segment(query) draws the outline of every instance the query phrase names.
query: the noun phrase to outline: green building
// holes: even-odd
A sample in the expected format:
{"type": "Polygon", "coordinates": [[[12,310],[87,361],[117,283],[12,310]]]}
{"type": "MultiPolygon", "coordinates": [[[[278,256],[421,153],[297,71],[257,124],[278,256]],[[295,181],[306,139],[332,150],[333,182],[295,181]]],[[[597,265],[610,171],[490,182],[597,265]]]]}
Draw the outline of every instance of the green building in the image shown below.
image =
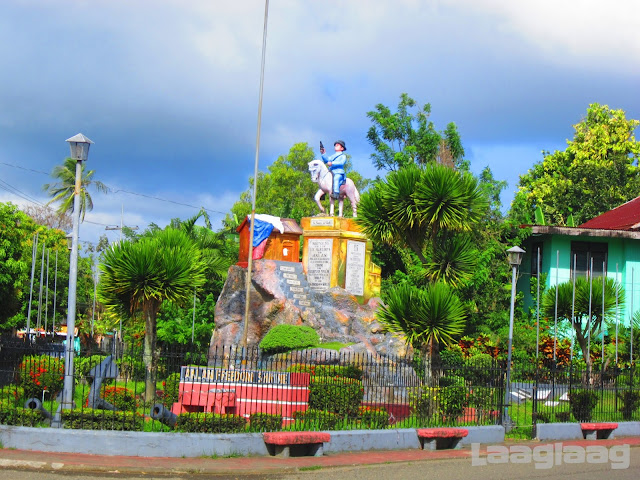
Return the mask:
{"type": "Polygon", "coordinates": [[[522,247],[526,251],[520,269],[520,275],[517,287],[524,295],[525,306],[536,306],[536,278],[539,270],[542,277],[546,274],[545,282],[541,284],[541,293],[544,288],[570,281],[574,276],[595,277],[604,275],[614,279],[623,286],[626,296],[625,304],[620,307],[618,321],[622,324],[629,325],[633,312],[640,310],[640,196],[628,202],[586,222],[578,227],[528,226],[533,231],[522,247]]]}

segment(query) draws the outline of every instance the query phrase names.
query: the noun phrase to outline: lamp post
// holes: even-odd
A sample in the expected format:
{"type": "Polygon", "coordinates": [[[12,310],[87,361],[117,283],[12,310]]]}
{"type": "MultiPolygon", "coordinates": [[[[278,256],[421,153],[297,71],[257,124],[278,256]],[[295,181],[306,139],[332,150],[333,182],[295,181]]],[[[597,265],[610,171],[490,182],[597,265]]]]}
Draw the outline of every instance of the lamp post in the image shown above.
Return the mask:
{"type": "Polygon", "coordinates": [[[507,250],[509,263],[512,268],[512,281],[509,330],[506,381],[503,420],[503,425],[506,431],[511,431],[512,423],[508,411],[508,406],[511,399],[511,372],[512,352],[514,317],[515,298],[516,292],[517,269],[521,262],[525,250],[515,246],[507,250]]]}
{"type": "Polygon", "coordinates": [[[76,300],[78,260],[78,243],[80,215],[80,202],[81,184],[82,162],[87,160],[89,148],[93,142],[80,133],[66,140],[70,144],[71,156],[76,162],[73,216],[73,224],[70,261],[68,301],[67,328],[65,355],[65,366],[64,381],[61,402],[51,426],[62,427],[60,409],[72,409],[74,405],[73,401],[74,371],[73,365],[74,359],[74,339],[76,308],[76,300]]]}

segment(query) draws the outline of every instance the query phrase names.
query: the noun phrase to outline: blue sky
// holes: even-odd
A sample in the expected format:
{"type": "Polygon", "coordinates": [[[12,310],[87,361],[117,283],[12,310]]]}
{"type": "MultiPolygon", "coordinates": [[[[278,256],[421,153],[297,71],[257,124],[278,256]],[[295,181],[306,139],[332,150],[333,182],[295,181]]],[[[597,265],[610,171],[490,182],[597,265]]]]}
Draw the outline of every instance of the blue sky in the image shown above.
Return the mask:
{"type": "MultiPolygon", "coordinates": [[[[94,195],[95,207],[79,230],[83,241],[96,241],[103,232],[113,241],[118,231],[105,231],[105,225],[118,225],[124,205],[124,224],[145,227],[152,222],[164,227],[172,218],[193,216],[202,205],[210,211],[215,227],[246,188],[254,164],[264,0],[2,0],[0,10],[0,201],[47,202],[40,186],[50,180],[47,174],[69,154],[65,139],[81,132],[93,140],[88,165],[114,192],[94,195]]],[[[367,177],[375,177],[366,136],[370,123],[365,114],[380,102],[394,109],[403,91],[422,104],[431,102],[433,123],[441,130],[451,121],[456,122],[474,173],[489,165],[496,178],[509,182],[502,200],[510,203],[518,180],[548,150],[563,149],[591,102],[624,109],[628,118],[640,118],[640,3],[634,0],[539,0],[531,3],[508,0],[416,0],[334,1],[270,0],[260,158],[261,171],[297,142],[331,144],[337,137],[345,140],[355,168],[367,177]]]]}

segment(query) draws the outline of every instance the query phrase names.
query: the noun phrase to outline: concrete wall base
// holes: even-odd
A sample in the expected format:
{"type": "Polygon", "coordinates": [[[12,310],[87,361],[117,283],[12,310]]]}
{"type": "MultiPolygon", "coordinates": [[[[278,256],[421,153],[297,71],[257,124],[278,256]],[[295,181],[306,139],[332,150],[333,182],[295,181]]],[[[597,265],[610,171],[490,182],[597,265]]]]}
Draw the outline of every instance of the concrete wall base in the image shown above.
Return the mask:
{"type": "MultiPolygon", "coordinates": [[[[0,425],[0,441],[5,448],[11,448],[51,452],[68,452],[103,455],[119,455],[153,457],[192,457],[209,456],[252,455],[265,456],[269,455],[261,433],[217,434],[187,433],[166,433],[103,431],[21,427],[0,425]]],[[[324,452],[335,452],[379,450],[421,449],[415,429],[395,429],[393,430],[373,430],[331,431],[331,442],[324,444],[324,452]]],[[[480,443],[491,444],[504,442],[504,429],[500,426],[487,426],[485,427],[468,427],[469,435],[461,440],[460,444],[480,443]]]]}

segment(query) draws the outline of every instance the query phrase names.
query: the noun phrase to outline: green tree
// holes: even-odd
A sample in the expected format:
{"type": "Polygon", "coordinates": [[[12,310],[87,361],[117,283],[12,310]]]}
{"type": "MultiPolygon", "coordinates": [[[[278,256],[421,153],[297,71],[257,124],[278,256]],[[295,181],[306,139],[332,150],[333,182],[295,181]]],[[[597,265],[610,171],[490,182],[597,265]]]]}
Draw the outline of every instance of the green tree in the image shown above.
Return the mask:
{"type": "MultiPolygon", "coordinates": [[[[53,319],[53,286],[55,275],[55,254],[58,253],[59,259],[58,265],[56,313],[56,325],[60,325],[66,311],[69,264],[65,232],[36,223],[32,218],[19,210],[17,206],[10,203],[0,203],[0,331],[26,327],[30,288],[30,276],[32,265],[33,239],[34,234],[38,233],[38,254],[36,255],[35,270],[38,274],[34,278],[32,306],[32,325],[35,325],[35,314],[38,310],[38,292],[40,288],[40,278],[39,274],[42,263],[42,245],[50,254],[49,284],[50,290],[49,298],[43,297],[43,310],[53,319]]],[[[46,275],[42,284],[46,287],[46,275]]],[[[81,264],[78,271],[82,272],[81,264]]]]}
{"type": "MultiPolygon", "coordinates": [[[[55,167],[52,172],[52,176],[58,182],[45,184],[43,188],[51,198],[47,205],[57,202],[61,203],[56,211],[61,215],[72,213],[74,209],[75,177],[76,177],[76,160],[70,158],[66,158],[63,164],[55,167]]],[[[80,220],[84,221],[86,210],[91,211],[93,208],[93,201],[91,196],[88,192],[88,187],[95,187],[97,191],[106,193],[109,189],[101,182],[93,179],[95,172],[94,170],[85,170],[86,162],[82,162],[81,166],[82,170],[81,179],[80,206],[80,220]]]]}
{"type": "Polygon", "coordinates": [[[593,344],[603,331],[603,321],[613,323],[616,311],[616,303],[619,307],[625,303],[625,295],[621,285],[611,278],[606,278],[604,285],[604,309],[603,305],[603,281],[602,277],[593,278],[591,282],[586,277],[577,277],[575,281],[575,303],[573,281],[569,281],[550,288],[543,295],[541,304],[542,311],[547,318],[554,319],[556,312],[556,287],[557,289],[557,310],[558,320],[563,321],[565,326],[573,329],[587,367],[587,372],[591,373],[592,361],[589,351],[589,338],[593,344]]]}
{"type": "Polygon", "coordinates": [[[191,344],[193,329],[193,345],[198,352],[202,352],[208,347],[214,327],[215,298],[209,293],[202,302],[197,302],[195,309],[195,319],[193,308],[182,308],[171,302],[164,301],[157,318],[158,341],[166,345],[172,345],[179,344],[184,345],[191,344]]]}
{"type": "MultiPolygon", "coordinates": [[[[280,156],[273,164],[268,167],[268,172],[258,172],[258,178],[256,204],[256,212],[272,215],[284,218],[292,218],[299,222],[302,217],[311,216],[318,210],[313,198],[318,189],[317,185],[311,181],[308,169],[308,163],[315,158],[313,150],[305,143],[296,143],[291,148],[287,155],[280,156]]],[[[253,188],[253,177],[250,181],[251,188],[241,194],[240,200],[234,204],[225,222],[228,227],[239,224],[251,211],[253,188]]],[[[347,176],[353,180],[360,192],[367,186],[368,182],[347,164],[347,176]]]]}
{"type": "Polygon", "coordinates": [[[447,284],[440,282],[436,282],[423,289],[410,285],[400,285],[389,294],[386,304],[382,306],[377,316],[380,321],[389,331],[400,334],[404,334],[408,343],[419,349],[425,355],[430,355],[430,365],[434,365],[437,359],[440,344],[450,344],[463,333],[465,324],[466,312],[463,304],[447,284]]]}
{"type": "Polygon", "coordinates": [[[377,182],[361,199],[358,222],[372,241],[389,245],[409,248],[421,262],[426,280],[431,281],[441,280],[454,285],[462,283],[469,277],[474,265],[474,255],[472,246],[467,235],[482,217],[487,207],[487,201],[476,180],[469,173],[462,173],[440,164],[431,163],[422,167],[412,164],[388,174],[386,178],[377,182]]]}
{"type": "Polygon", "coordinates": [[[358,222],[367,236],[375,243],[381,243],[398,248],[413,279],[391,288],[385,295],[386,306],[379,311],[378,318],[389,331],[405,333],[408,342],[430,357],[428,364],[432,365],[438,354],[440,342],[446,344],[464,331],[466,312],[455,290],[467,283],[472,276],[478,255],[471,241],[471,233],[488,209],[487,197],[471,174],[457,171],[440,163],[432,162],[422,166],[410,162],[399,170],[390,172],[384,180],[378,180],[372,188],[362,196],[359,211],[358,222]]]}
{"type": "Polygon", "coordinates": [[[446,165],[460,167],[465,165],[463,160],[464,152],[459,134],[454,123],[449,123],[443,132],[438,132],[433,123],[429,119],[431,112],[431,107],[428,103],[421,107],[405,93],[403,93],[395,113],[383,104],[377,104],[374,110],[367,113],[373,124],[370,128],[367,135],[368,141],[374,148],[376,152],[371,155],[374,166],[379,170],[395,171],[412,163],[423,164],[436,161],[446,165]],[[414,107],[418,111],[414,113],[410,112],[414,107]]]}
{"type": "Polygon", "coordinates": [[[611,109],[607,105],[590,104],[585,118],[575,126],[574,140],[568,141],[566,151],[544,152],[544,159],[519,178],[519,189],[512,205],[511,216],[522,223],[530,223],[537,206],[548,223],[564,225],[568,216],[572,214],[575,224],[580,224],[640,195],[640,170],[638,166],[640,155],[640,143],[634,138],[634,131],[640,122],[633,119],[627,119],[624,111],[611,109]]]}
{"type": "Polygon", "coordinates": [[[160,231],[157,236],[143,238],[136,242],[123,242],[113,245],[104,253],[100,267],[102,276],[99,286],[99,298],[106,308],[122,315],[133,316],[140,311],[144,319],[145,326],[144,349],[144,361],[147,372],[146,378],[145,401],[151,401],[155,393],[155,376],[157,361],[156,341],[157,329],[157,315],[163,301],[170,301],[178,305],[188,302],[192,297],[194,288],[201,286],[205,280],[205,267],[200,250],[184,231],[174,229],[160,231]]]}

